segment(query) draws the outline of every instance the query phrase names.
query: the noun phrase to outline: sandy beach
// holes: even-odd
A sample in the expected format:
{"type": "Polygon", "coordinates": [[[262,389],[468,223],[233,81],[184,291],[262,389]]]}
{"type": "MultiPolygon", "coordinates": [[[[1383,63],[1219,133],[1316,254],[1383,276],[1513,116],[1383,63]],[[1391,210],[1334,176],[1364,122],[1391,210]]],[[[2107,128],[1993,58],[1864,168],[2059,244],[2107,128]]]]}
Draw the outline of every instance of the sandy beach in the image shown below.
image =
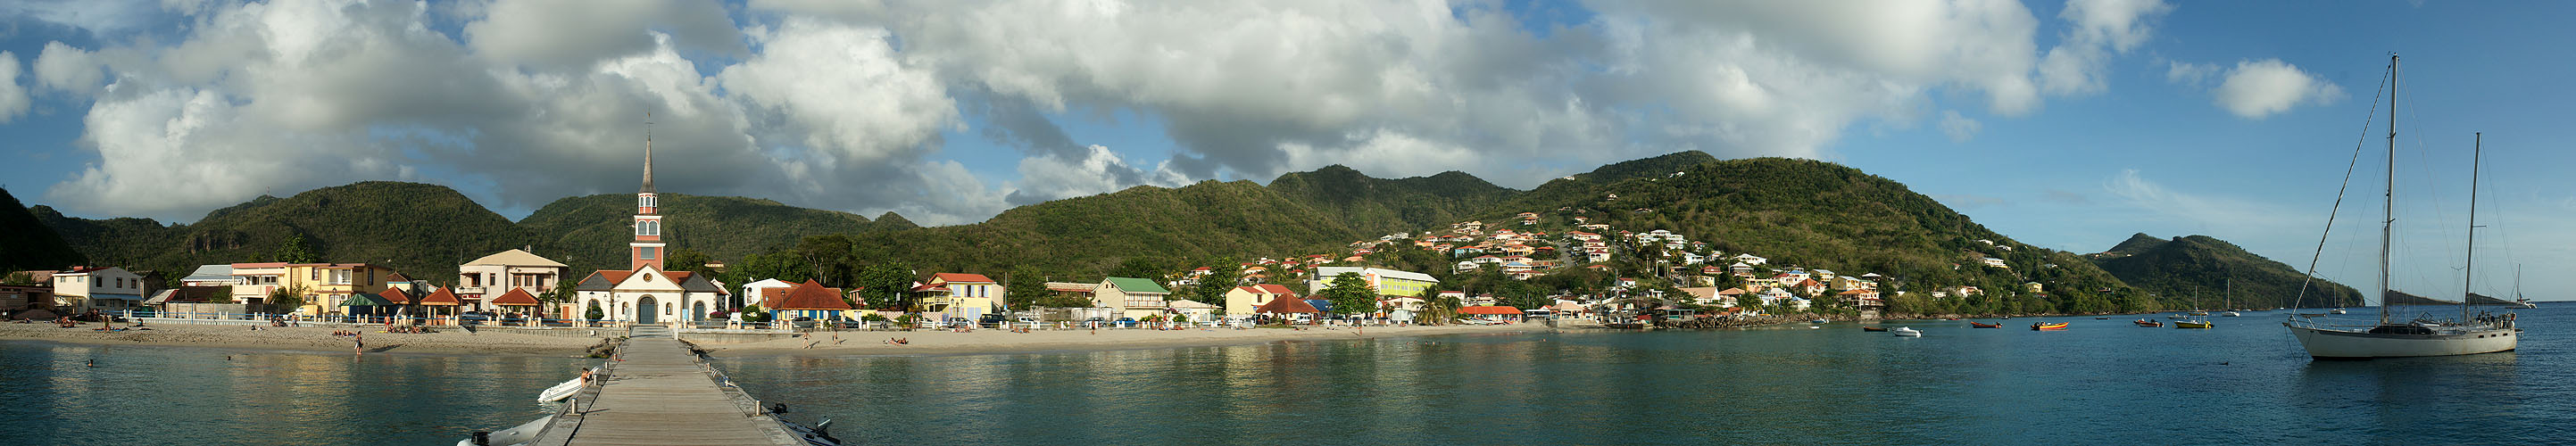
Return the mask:
{"type": "Polygon", "coordinates": [[[1020,334],[1005,330],[981,329],[966,333],[943,331],[884,332],[858,331],[810,333],[804,337],[735,344],[701,345],[709,354],[723,356],[786,355],[932,355],[1140,349],[1251,344],[1293,340],[1326,340],[1485,333],[1513,333],[1550,330],[1540,323],[1484,326],[1327,327],[1315,326],[1301,330],[1285,328],[1154,330],[1129,329],[1077,330],[1041,330],[1020,334]],[[907,339],[908,345],[895,345],[886,341],[895,338],[907,339]]]}
{"type": "MultiPolygon", "coordinates": [[[[453,328],[443,328],[437,333],[383,333],[381,327],[261,327],[257,330],[237,325],[147,324],[148,330],[132,329],[116,332],[95,331],[99,323],[83,323],[77,328],[60,328],[50,323],[0,323],[0,340],[33,340],[76,343],[298,350],[349,353],[354,349],[352,338],[332,335],[334,331],[362,331],[367,354],[396,353],[569,356],[582,354],[602,340],[594,337],[534,335],[485,330],[475,333],[453,328]]],[[[117,327],[131,327],[121,322],[117,327]]]]}

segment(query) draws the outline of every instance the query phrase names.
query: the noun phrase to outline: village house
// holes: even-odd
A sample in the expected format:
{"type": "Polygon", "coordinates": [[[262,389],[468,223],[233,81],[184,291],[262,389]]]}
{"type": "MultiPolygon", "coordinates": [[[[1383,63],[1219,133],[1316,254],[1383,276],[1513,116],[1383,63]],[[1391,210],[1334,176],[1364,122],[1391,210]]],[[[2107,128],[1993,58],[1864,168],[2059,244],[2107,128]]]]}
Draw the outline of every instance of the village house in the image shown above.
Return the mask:
{"type": "Polygon", "coordinates": [[[77,266],[51,275],[55,308],[65,312],[80,312],[92,309],[107,311],[117,311],[138,306],[145,296],[146,289],[141,276],[118,267],[77,266]]]}
{"type": "Polygon", "coordinates": [[[977,320],[987,314],[998,314],[997,299],[1002,297],[1001,288],[997,282],[984,275],[967,273],[936,273],[925,286],[931,289],[914,303],[924,316],[942,320],[953,319],[977,320]]]}
{"type": "Polygon", "coordinates": [[[1439,282],[1436,278],[1422,273],[1378,268],[1358,267],[1326,267],[1317,269],[1316,277],[1308,282],[1310,295],[1319,293],[1342,274],[1356,274],[1363,280],[1379,295],[1420,297],[1429,287],[1439,282]]]}
{"type": "Polygon", "coordinates": [[[1149,279],[1135,278],[1109,277],[1100,282],[1093,290],[1093,302],[1095,307],[1118,308],[1122,317],[1142,319],[1163,313],[1170,291],[1149,279]]]}
{"type": "Polygon", "coordinates": [[[1225,314],[1229,316],[1248,317],[1254,314],[1254,309],[1280,298],[1296,299],[1296,295],[1287,286],[1275,284],[1258,284],[1260,285],[1241,286],[1230,289],[1225,295],[1225,314]]]}
{"type": "Polygon", "coordinates": [[[558,283],[569,273],[569,267],[562,263],[542,257],[521,249],[512,249],[482,257],[459,266],[459,279],[454,291],[468,310],[489,310],[485,302],[487,298],[495,298],[511,289],[521,289],[533,294],[542,294],[557,287],[558,283]]]}

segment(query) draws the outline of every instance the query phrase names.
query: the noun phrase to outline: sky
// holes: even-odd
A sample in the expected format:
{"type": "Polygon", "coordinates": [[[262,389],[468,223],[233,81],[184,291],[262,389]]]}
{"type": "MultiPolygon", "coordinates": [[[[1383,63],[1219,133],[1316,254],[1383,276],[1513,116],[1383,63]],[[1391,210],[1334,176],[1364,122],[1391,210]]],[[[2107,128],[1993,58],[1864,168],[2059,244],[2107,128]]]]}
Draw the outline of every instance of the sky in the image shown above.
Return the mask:
{"type": "Polygon", "coordinates": [[[2366,289],[2373,286],[2390,109],[2383,84],[2390,53],[2400,53],[2394,285],[2425,295],[2456,295],[2463,285],[2473,134],[2486,135],[2477,206],[2476,290],[2511,295],[2517,266],[2533,299],[2576,299],[2576,215],[2576,150],[2552,146],[2576,99],[2559,74],[2576,72],[2575,2],[2535,2],[1777,1],[1317,1],[483,0],[423,2],[328,0],[20,0],[0,4],[0,185],[24,201],[91,218],[137,216],[182,223],[245,200],[373,179],[445,184],[515,220],[562,196],[634,191],[649,121],[659,191],[757,197],[872,216],[891,211],[929,225],[975,223],[1013,206],[1139,187],[1272,178],[1337,163],[1390,179],[1459,170],[1517,189],[1608,163],[1692,149],[1727,158],[1778,156],[1833,161],[1902,182],[2023,243],[2076,252],[2099,252],[2133,234],[2218,236],[2266,256],[2366,289]],[[2331,233],[2324,231],[2349,165],[2355,169],[2331,233]]]}

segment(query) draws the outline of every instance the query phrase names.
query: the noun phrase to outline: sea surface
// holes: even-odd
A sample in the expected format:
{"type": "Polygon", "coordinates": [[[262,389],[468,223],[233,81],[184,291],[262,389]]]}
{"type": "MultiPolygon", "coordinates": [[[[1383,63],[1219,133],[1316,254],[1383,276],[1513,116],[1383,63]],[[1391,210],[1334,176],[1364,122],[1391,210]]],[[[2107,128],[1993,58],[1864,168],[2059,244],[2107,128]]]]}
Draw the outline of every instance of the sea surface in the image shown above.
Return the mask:
{"type": "MultiPolygon", "coordinates": [[[[2002,329],[1972,329],[1961,321],[1891,321],[1926,332],[1923,338],[1899,338],[1842,323],[1731,331],[1569,332],[1291,342],[1217,347],[948,356],[762,356],[718,358],[716,364],[758,398],[788,404],[798,421],[833,420],[833,433],[859,444],[1946,444],[2044,441],[2071,444],[2537,444],[2576,443],[2576,302],[2521,311],[2525,337],[2517,353],[2322,363],[2307,358],[2272,311],[2214,318],[2217,329],[2134,328],[2125,317],[2015,318],[2002,329]],[[2073,322],[2066,332],[2033,332],[2027,325],[2044,321],[2073,322]]],[[[543,415],[533,395],[596,359],[303,353],[0,342],[0,444],[450,444],[472,430],[504,428],[543,415]]]]}

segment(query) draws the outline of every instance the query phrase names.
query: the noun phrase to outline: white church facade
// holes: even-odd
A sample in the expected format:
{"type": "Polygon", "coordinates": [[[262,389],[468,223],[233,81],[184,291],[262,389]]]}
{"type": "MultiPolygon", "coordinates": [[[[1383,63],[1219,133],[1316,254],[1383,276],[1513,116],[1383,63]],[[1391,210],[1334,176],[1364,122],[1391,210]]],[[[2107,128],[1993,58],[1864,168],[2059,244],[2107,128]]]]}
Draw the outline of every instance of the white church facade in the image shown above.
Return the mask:
{"type": "Polygon", "coordinates": [[[688,272],[664,271],[664,259],[668,255],[662,216],[658,214],[657,194],[654,190],[651,140],[647,136],[642,185],[637,197],[637,211],[630,226],[635,239],[629,243],[630,269],[621,271],[609,270],[597,271],[582,279],[576,286],[576,308],[573,317],[589,318],[592,310],[598,310],[599,319],[611,324],[674,324],[705,320],[711,311],[728,310],[722,286],[708,277],[688,272]]]}

